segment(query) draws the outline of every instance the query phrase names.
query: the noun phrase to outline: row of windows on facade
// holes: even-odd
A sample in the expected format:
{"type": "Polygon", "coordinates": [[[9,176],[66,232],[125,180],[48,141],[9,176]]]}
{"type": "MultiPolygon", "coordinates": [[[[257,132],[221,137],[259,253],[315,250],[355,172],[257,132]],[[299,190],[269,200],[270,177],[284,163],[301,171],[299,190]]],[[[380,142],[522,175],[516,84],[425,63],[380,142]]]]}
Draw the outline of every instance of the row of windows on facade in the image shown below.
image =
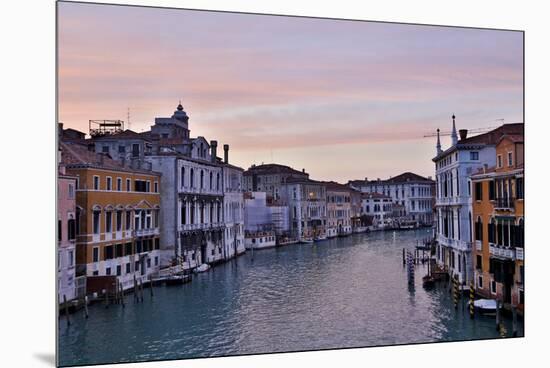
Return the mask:
{"type": "MultiPolygon", "coordinates": [[[[507,155],[507,165],[508,167],[512,167],[514,165],[513,156],[513,152],[508,152],[507,155]]],[[[499,154],[497,156],[497,168],[503,168],[503,161],[502,156],[503,155],[499,154]]]]}
{"type": "MultiPolygon", "coordinates": [[[[520,304],[524,304],[524,290],[522,289],[518,289],[518,303],[520,304]]],[[[497,284],[495,280],[491,280],[490,285],[490,290],[492,294],[496,294],[497,293],[496,286],[497,284]]],[[[483,280],[483,276],[479,275],[477,279],[477,286],[480,290],[484,288],[483,280]]],[[[523,266],[520,267],[523,268],[523,266]]]]}
{"type": "MultiPolygon", "coordinates": [[[[220,191],[221,189],[220,172],[216,173],[215,186],[214,183],[214,174],[211,170],[208,175],[208,189],[213,190],[220,191]]],[[[227,180],[229,184],[228,189],[236,189],[240,190],[241,184],[237,176],[235,175],[231,175],[231,180],[227,180]]],[[[193,189],[197,188],[196,185],[195,172],[195,168],[189,168],[189,187],[193,189]]],[[[180,173],[180,187],[182,188],[186,187],[186,168],[181,166],[180,173]]],[[[204,170],[200,169],[199,184],[198,189],[206,189],[205,181],[206,179],[204,170]]]]}
{"type": "MultiPolygon", "coordinates": [[[[482,269],[483,256],[478,254],[477,256],[476,254],[476,264],[475,266],[478,271],[481,271],[482,269]]],[[[517,281],[521,284],[525,283],[524,282],[524,266],[520,264],[519,269],[519,276],[517,281]]],[[[494,274],[495,272],[494,262],[490,262],[489,265],[489,273],[494,274]]],[[[478,287],[483,288],[483,283],[481,278],[479,284],[478,282],[478,287]]],[[[495,291],[493,291],[494,293],[497,290],[492,287],[490,288],[495,291]]]]}
{"type": "MultiPolygon", "coordinates": [[[[419,187],[410,187],[410,196],[415,196],[417,192],[419,196],[431,196],[431,187],[425,187],[421,186],[419,187]]],[[[391,188],[389,186],[375,187],[377,186],[371,187],[366,187],[366,192],[374,192],[382,194],[388,196],[390,196],[392,192],[391,188]]],[[[394,191],[394,198],[400,198],[399,193],[401,193],[401,198],[405,198],[405,190],[403,187],[400,192],[397,188],[394,191]]]]}
{"type": "MultiPolygon", "coordinates": [[[[453,157],[454,156],[450,155],[446,157],[447,158],[441,160],[436,163],[436,168],[439,169],[451,165],[453,162],[453,157]]],[[[479,159],[479,152],[477,151],[470,151],[469,154],[470,157],[470,161],[478,161],[479,159]]],[[[458,152],[455,152],[454,158],[454,162],[458,162],[458,152]]]]}
{"type": "MultiPolygon", "coordinates": [[[[259,239],[259,243],[263,243],[265,238],[265,242],[268,242],[275,241],[275,237],[273,236],[269,236],[264,238],[263,237],[257,238],[259,239]]],[[[256,238],[252,238],[252,243],[255,244],[256,244],[256,238]]]]}
{"type": "MultiPolygon", "coordinates": [[[[497,219],[493,218],[487,225],[488,243],[506,247],[524,247],[524,221],[521,217],[516,225],[514,218],[506,219],[497,219]]],[[[475,224],[474,233],[475,240],[479,241],[483,241],[483,221],[479,216],[475,224]]]]}
{"type": "MultiPolygon", "coordinates": [[[[151,192],[151,181],[139,180],[135,179],[134,183],[133,192],[151,192]]],[[[116,178],[116,187],[113,187],[112,183],[112,177],[106,177],[104,190],[109,191],[123,191],[122,178],[116,178]]],[[[103,190],[100,184],[100,177],[94,175],[93,180],[93,190],[103,190]]],[[[126,184],[125,191],[130,192],[132,191],[131,179],[126,179],[126,184]]],[[[158,194],[158,182],[154,182],[153,192],[158,194]]]]}
{"type": "Polygon", "coordinates": [[[450,171],[439,175],[438,186],[438,198],[447,197],[452,197],[460,194],[459,187],[459,179],[458,174],[453,175],[453,171],[450,171]],[[456,187],[456,191],[454,190],[456,187]]]}
{"type": "MultiPolygon", "coordinates": [[[[195,168],[190,168],[189,171],[189,184],[188,182],[190,188],[196,188],[195,172],[195,168]]],[[[186,167],[181,167],[180,176],[180,188],[186,187],[186,167]]],[[[198,189],[205,189],[205,177],[204,170],[200,169],[199,184],[198,189]]],[[[214,185],[213,172],[209,172],[209,189],[214,191],[214,185]]],[[[220,186],[220,173],[216,173],[216,181],[215,185],[216,191],[220,191],[221,187],[220,186]]]]}
{"type": "MultiPolygon", "coordinates": [[[[140,153],[140,144],[132,144],[132,152],[131,150],[132,157],[139,157],[140,153]]],[[[122,145],[118,145],[118,153],[121,154],[125,154],[126,152],[126,146],[122,145]]],[[[109,153],[110,151],[110,146],[106,145],[102,145],[102,152],[105,153],[109,153]]],[[[148,145],[146,145],[146,152],[151,152],[152,148],[152,146],[148,145]]]]}
{"type": "Polygon", "coordinates": [[[137,238],[135,244],[131,242],[108,245],[103,247],[103,258],[100,260],[100,247],[93,247],[92,252],[92,262],[98,262],[101,260],[108,260],[136,254],[144,253],[160,249],[160,243],[159,238],[147,239],[137,238]]]}
{"type": "MultiPolygon", "coordinates": [[[[105,233],[109,233],[113,231],[113,212],[116,214],[115,219],[115,231],[123,231],[123,224],[125,224],[124,231],[132,230],[132,217],[134,218],[134,230],[149,229],[159,227],[159,210],[145,210],[123,211],[104,211],[105,223],[105,233]],[[133,217],[132,212],[134,212],[133,217]]],[[[93,210],[93,216],[92,220],[93,234],[100,234],[101,211],[97,210],[93,210]]]]}
{"type": "MultiPolygon", "coordinates": [[[[66,252],[67,259],[66,266],[68,268],[70,268],[74,266],[74,250],[71,249],[66,252]]],[[[61,269],[62,264],[64,263],[62,259],[64,252],[60,251],[58,253],[58,260],[57,258],[58,264],[58,271],[62,270],[61,269]]]]}
{"type": "MultiPolygon", "coordinates": [[[[322,207],[307,207],[307,212],[306,210],[307,217],[315,217],[326,216],[326,211],[324,206],[320,206],[322,207]]],[[[298,217],[297,214],[297,208],[295,205],[293,208],[293,212],[294,218],[298,217]]],[[[301,212],[304,213],[304,211],[301,212]]]]}
{"type": "MultiPolygon", "coordinates": [[[[497,204],[513,206],[513,199],[524,199],[524,184],[523,177],[519,177],[514,179],[510,178],[502,179],[496,179],[488,181],[489,191],[489,200],[493,200],[498,202],[497,204]]],[[[475,182],[474,200],[479,201],[483,201],[483,189],[482,182],[475,182]]]]}
{"type": "Polygon", "coordinates": [[[181,210],[180,219],[182,225],[193,224],[204,224],[205,222],[206,212],[208,212],[209,222],[207,223],[219,223],[221,220],[221,207],[219,203],[211,202],[208,204],[201,202],[195,203],[194,201],[189,203],[185,201],[182,203],[181,210]],[[188,208],[189,210],[189,217],[188,214],[188,208]]]}
{"type": "MultiPolygon", "coordinates": [[[[134,270],[132,272],[131,267],[131,263],[129,263],[129,262],[125,264],[125,274],[129,274],[140,271],[139,261],[136,261],[134,266],[134,270]]],[[[116,276],[122,276],[122,265],[117,265],[116,268],[116,276]]],[[[148,268],[152,268],[151,262],[151,258],[147,258],[146,262],[144,266],[144,267],[148,268]]],[[[111,267],[106,267],[105,270],[105,275],[109,277],[112,273],[111,267]]],[[[158,256],[154,256],[154,265],[158,267],[159,263],[158,256]]],[[[99,276],[99,271],[93,271],[93,276],[99,276]]]]}
{"type": "Polygon", "coordinates": [[[348,196],[328,196],[327,198],[328,202],[333,203],[349,203],[351,200],[352,199],[348,196]]]}
{"type": "MultiPolygon", "coordinates": [[[[76,228],[77,228],[75,219],[69,219],[67,222],[67,227],[66,225],[67,233],[67,239],[70,240],[74,240],[76,236],[76,228]]],[[[62,241],[63,229],[63,224],[62,220],[58,220],[58,241],[62,241]]]]}

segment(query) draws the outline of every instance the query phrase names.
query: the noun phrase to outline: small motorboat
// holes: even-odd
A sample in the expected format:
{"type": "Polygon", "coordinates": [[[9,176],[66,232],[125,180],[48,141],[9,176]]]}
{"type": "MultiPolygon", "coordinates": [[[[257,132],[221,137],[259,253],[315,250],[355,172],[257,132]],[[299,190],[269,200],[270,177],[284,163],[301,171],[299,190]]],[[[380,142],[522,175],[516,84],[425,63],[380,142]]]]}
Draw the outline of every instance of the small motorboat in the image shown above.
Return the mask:
{"type": "Polygon", "coordinates": [[[430,275],[426,275],[422,278],[423,286],[426,289],[432,289],[435,285],[435,278],[430,275]]]}
{"type": "Polygon", "coordinates": [[[169,286],[176,285],[180,285],[191,281],[191,275],[174,275],[164,278],[165,285],[169,286]]]}
{"type": "Polygon", "coordinates": [[[322,241],[327,239],[327,236],[325,235],[320,235],[314,238],[315,243],[316,242],[322,241]]]}
{"type": "Polygon", "coordinates": [[[209,270],[210,269],[210,265],[209,265],[205,263],[202,264],[196,268],[195,269],[194,271],[198,273],[205,272],[209,270]]]}
{"type": "Polygon", "coordinates": [[[310,244],[314,242],[314,240],[310,238],[303,238],[299,241],[302,243],[306,244],[310,244]]]}
{"type": "Polygon", "coordinates": [[[479,299],[474,301],[474,306],[480,313],[485,314],[494,314],[496,313],[497,305],[497,301],[493,299],[479,299]]]}

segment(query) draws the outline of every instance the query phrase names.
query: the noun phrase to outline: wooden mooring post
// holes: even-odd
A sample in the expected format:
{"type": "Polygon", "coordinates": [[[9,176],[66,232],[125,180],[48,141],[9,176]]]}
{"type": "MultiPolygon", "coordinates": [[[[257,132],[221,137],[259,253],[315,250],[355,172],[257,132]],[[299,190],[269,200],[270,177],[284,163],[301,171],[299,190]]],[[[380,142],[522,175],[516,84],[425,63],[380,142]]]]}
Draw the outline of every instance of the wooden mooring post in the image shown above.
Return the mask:
{"type": "Polygon", "coordinates": [[[402,250],[402,262],[404,267],[406,264],[406,259],[405,254],[406,252],[404,247],[402,250]]]}
{"type": "Polygon", "coordinates": [[[135,274],[134,273],[133,282],[133,289],[134,303],[136,303],[138,298],[137,295],[138,291],[137,286],[137,282],[135,274]]]}
{"type": "Polygon", "coordinates": [[[88,306],[88,298],[87,294],[84,298],[84,304],[85,318],[87,319],[89,317],[88,306]]]}
{"type": "Polygon", "coordinates": [[[472,320],[475,316],[474,302],[475,300],[475,293],[474,284],[472,280],[470,283],[470,292],[469,299],[470,303],[469,308],[470,317],[472,320]]]}
{"type": "Polygon", "coordinates": [[[513,316],[512,323],[512,335],[513,337],[517,337],[517,307],[512,307],[512,318],[513,316]]]}
{"type": "MultiPolygon", "coordinates": [[[[154,278],[150,277],[150,295],[152,299],[154,295],[153,288],[153,279],[154,278]]],[[[182,268],[183,270],[183,265],[182,268]]]]}
{"type": "Polygon", "coordinates": [[[71,321],[70,323],[70,318],[68,309],[68,305],[66,297],[66,295],[63,295],[64,308],[66,316],[67,322],[67,323],[70,327],[71,321]]]}
{"type": "Polygon", "coordinates": [[[496,301],[496,330],[499,331],[500,329],[500,303],[498,299],[496,301]]]}
{"type": "Polygon", "coordinates": [[[120,301],[122,305],[123,308],[125,308],[124,293],[124,289],[122,283],[119,283],[120,293],[120,301]]]}

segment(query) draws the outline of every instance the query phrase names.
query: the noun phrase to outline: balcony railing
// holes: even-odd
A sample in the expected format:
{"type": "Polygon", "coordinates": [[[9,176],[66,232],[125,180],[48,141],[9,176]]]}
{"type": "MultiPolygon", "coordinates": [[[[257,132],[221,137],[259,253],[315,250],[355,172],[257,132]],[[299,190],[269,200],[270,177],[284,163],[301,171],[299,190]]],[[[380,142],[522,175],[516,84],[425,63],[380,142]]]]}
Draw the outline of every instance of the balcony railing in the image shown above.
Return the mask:
{"type": "Polygon", "coordinates": [[[451,247],[459,251],[469,251],[471,248],[471,243],[463,240],[460,240],[448,238],[441,234],[437,234],[436,238],[439,243],[444,246],[451,247]]]}
{"type": "Polygon", "coordinates": [[[516,248],[516,259],[519,260],[524,260],[524,249],[522,248],[516,248]]]}
{"type": "Polygon", "coordinates": [[[143,236],[158,235],[159,233],[159,229],[157,228],[150,228],[146,229],[137,229],[134,231],[134,235],[138,237],[143,236]]]}
{"type": "Polygon", "coordinates": [[[515,198],[511,197],[503,197],[501,198],[496,198],[494,204],[495,209],[508,210],[513,210],[515,206],[515,198]]]}
{"type": "Polygon", "coordinates": [[[224,223],[220,222],[218,223],[210,223],[204,224],[206,223],[200,224],[187,224],[181,225],[180,223],[179,227],[178,225],[179,231],[186,230],[199,230],[215,228],[223,227],[224,223]]]}
{"type": "Polygon", "coordinates": [[[482,249],[482,241],[478,240],[476,240],[475,243],[476,249],[477,251],[481,251],[482,249]]]}
{"type": "Polygon", "coordinates": [[[516,249],[514,248],[510,248],[497,246],[492,244],[490,244],[489,248],[491,256],[495,256],[500,258],[504,258],[512,260],[516,260],[516,249]]]}

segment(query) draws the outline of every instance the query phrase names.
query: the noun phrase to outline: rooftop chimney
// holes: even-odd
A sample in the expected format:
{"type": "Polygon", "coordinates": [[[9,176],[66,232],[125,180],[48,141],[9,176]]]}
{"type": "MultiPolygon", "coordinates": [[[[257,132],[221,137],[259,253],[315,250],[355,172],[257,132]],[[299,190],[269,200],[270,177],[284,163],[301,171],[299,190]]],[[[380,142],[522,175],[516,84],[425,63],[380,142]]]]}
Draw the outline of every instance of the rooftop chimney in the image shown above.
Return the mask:
{"type": "Polygon", "coordinates": [[[467,136],[468,130],[466,129],[461,129],[459,130],[460,140],[463,140],[467,138],[467,136]]]}
{"type": "Polygon", "coordinates": [[[61,142],[63,135],[63,124],[62,122],[58,122],[58,137],[61,142]]]}
{"type": "Polygon", "coordinates": [[[302,172],[305,173],[305,168],[302,168],[302,172]]]}
{"type": "Polygon", "coordinates": [[[229,163],[228,158],[229,150],[229,146],[228,144],[224,144],[223,148],[224,150],[224,161],[225,163],[229,163]]]}
{"type": "Polygon", "coordinates": [[[216,140],[212,140],[211,142],[210,140],[211,152],[211,160],[212,162],[216,162],[217,158],[217,142],[216,140]]]}

